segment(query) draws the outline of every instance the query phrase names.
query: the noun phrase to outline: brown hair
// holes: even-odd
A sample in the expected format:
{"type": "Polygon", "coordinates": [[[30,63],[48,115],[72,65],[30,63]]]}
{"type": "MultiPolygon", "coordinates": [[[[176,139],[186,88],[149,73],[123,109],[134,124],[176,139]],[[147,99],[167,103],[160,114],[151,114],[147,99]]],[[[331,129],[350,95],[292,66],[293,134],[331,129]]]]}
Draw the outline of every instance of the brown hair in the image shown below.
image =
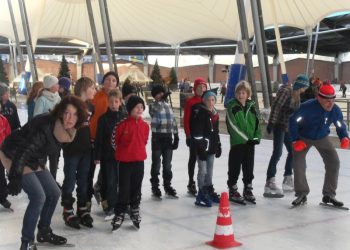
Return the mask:
{"type": "Polygon", "coordinates": [[[63,115],[66,110],[68,105],[70,105],[74,106],[77,110],[77,114],[78,118],[76,123],[74,127],[76,128],[80,128],[86,120],[88,116],[87,109],[87,105],[78,97],[71,95],[63,98],[55,107],[51,113],[56,119],[60,119],[63,124],[63,115]]]}
{"type": "Polygon", "coordinates": [[[250,98],[251,94],[251,88],[250,83],[244,80],[241,81],[236,85],[235,90],[235,97],[239,91],[245,91],[247,93],[247,97],[250,98]]]}
{"type": "Polygon", "coordinates": [[[32,101],[37,97],[39,96],[39,93],[42,88],[43,90],[43,83],[42,81],[38,81],[34,83],[28,96],[27,100],[27,104],[32,101]]]}
{"type": "Polygon", "coordinates": [[[81,77],[81,78],[77,80],[74,89],[74,94],[77,96],[81,96],[82,92],[87,90],[90,87],[95,86],[95,83],[91,78],[87,77],[81,77]]]}
{"type": "Polygon", "coordinates": [[[118,89],[112,89],[114,90],[109,91],[108,95],[108,99],[112,97],[115,97],[121,100],[122,100],[122,94],[120,90],[118,89]]]}

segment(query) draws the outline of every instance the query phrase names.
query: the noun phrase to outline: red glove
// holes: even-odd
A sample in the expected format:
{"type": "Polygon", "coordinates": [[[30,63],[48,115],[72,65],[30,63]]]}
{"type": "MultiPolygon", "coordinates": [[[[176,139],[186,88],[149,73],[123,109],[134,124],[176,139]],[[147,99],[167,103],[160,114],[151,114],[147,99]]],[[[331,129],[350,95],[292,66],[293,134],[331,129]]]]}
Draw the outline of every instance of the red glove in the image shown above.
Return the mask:
{"type": "Polygon", "coordinates": [[[345,137],[342,139],[341,138],[341,142],[340,147],[343,149],[348,149],[349,147],[349,138],[345,137]]]}
{"type": "Polygon", "coordinates": [[[298,140],[294,142],[293,145],[294,150],[297,152],[303,151],[307,146],[304,141],[300,140],[298,140]]]}

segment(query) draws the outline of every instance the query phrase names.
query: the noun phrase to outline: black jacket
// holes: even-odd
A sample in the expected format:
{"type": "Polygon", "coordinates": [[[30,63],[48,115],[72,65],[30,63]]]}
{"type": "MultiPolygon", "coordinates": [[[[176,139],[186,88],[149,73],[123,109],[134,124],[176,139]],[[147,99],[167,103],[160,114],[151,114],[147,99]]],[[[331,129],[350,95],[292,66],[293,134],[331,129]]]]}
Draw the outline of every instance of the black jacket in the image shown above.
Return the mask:
{"type": "Polygon", "coordinates": [[[61,143],[58,142],[53,133],[55,124],[55,119],[51,114],[47,113],[35,117],[21,128],[13,132],[5,139],[1,149],[6,156],[12,160],[12,164],[10,174],[17,176],[21,175],[25,166],[29,167],[35,171],[40,167],[44,170],[48,154],[49,155],[55,153],[57,154],[61,147],[61,143]]]}
{"type": "Polygon", "coordinates": [[[10,101],[8,101],[4,104],[2,104],[1,114],[5,116],[9,123],[11,128],[11,131],[13,131],[21,127],[19,118],[16,106],[15,105],[15,104],[10,101]]]}
{"type": "Polygon", "coordinates": [[[190,120],[190,133],[193,139],[196,146],[197,153],[203,156],[212,154],[216,153],[219,147],[220,142],[219,131],[219,113],[214,114],[206,108],[206,107],[203,103],[199,103],[192,107],[192,112],[190,120]]]}
{"type": "Polygon", "coordinates": [[[126,110],[121,106],[119,111],[112,111],[108,108],[107,112],[100,117],[98,121],[97,130],[94,147],[94,160],[114,160],[114,150],[111,144],[111,138],[114,127],[123,120],[127,118],[127,114],[126,110]]]}

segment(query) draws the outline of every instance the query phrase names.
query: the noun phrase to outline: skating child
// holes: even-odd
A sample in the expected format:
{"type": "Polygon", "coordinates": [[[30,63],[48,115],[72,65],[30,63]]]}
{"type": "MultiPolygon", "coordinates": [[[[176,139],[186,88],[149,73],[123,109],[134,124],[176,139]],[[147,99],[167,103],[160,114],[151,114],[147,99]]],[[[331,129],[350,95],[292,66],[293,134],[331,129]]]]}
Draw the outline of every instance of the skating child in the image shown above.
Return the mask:
{"type": "Polygon", "coordinates": [[[100,117],[98,121],[96,138],[94,144],[94,156],[95,164],[100,164],[101,174],[102,175],[101,188],[102,204],[106,203],[105,208],[106,216],[106,220],[112,219],[114,215],[114,209],[117,196],[118,174],[118,164],[114,157],[114,150],[111,144],[111,138],[114,127],[127,117],[127,113],[122,107],[122,93],[118,90],[111,90],[108,94],[108,98],[109,106],[107,112],[100,117]]]}
{"type": "Polygon", "coordinates": [[[89,116],[81,128],[79,128],[73,142],[63,147],[64,165],[64,178],[62,188],[62,197],[61,204],[63,207],[63,218],[66,225],[78,229],[80,228],[79,223],[88,227],[92,227],[93,218],[90,215],[90,209],[87,205],[88,199],[88,180],[91,158],[91,152],[92,148],[90,142],[90,137],[89,120],[93,112],[93,105],[88,101],[92,100],[96,92],[95,88],[95,84],[89,77],[83,77],[78,79],[74,90],[74,94],[82,99],[87,104],[89,116]],[[77,217],[74,213],[73,205],[75,201],[72,194],[76,185],[77,183],[77,217]]]}
{"type": "Polygon", "coordinates": [[[115,216],[111,224],[114,231],[122,225],[128,204],[130,204],[130,217],[135,227],[138,228],[141,221],[140,212],[141,192],[142,182],[144,174],[144,161],[147,157],[146,152],[146,148],[149,132],[149,126],[146,122],[142,120],[142,114],[145,108],[144,100],[137,96],[131,96],[128,101],[126,106],[128,114],[128,118],[120,123],[115,129],[113,133],[112,142],[114,141],[116,147],[115,158],[119,163],[119,191],[117,196],[117,200],[115,208],[115,216]]]}
{"type": "Polygon", "coordinates": [[[219,196],[214,191],[212,180],[214,157],[221,157],[221,146],[219,134],[219,114],[214,106],[217,100],[214,92],[206,91],[202,96],[203,102],[195,105],[192,109],[192,115],[190,123],[190,132],[193,139],[197,157],[198,167],[197,181],[199,190],[197,195],[195,205],[202,206],[211,207],[212,202],[219,203],[219,196]]]}
{"type": "MultiPolygon", "coordinates": [[[[0,160],[0,204],[5,208],[10,209],[11,205],[11,204],[7,199],[8,194],[6,177],[5,176],[5,169],[3,165],[0,160]]],[[[11,133],[11,128],[7,120],[4,116],[0,114],[0,146],[5,138],[11,133]]]]}
{"type": "Polygon", "coordinates": [[[176,190],[171,186],[172,174],[171,166],[173,151],[178,148],[179,140],[177,124],[171,107],[166,101],[167,95],[165,88],[161,85],[157,85],[152,88],[151,94],[155,100],[149,105],[149,113],[152,119],[151,121],[152,139],[152,157],[151,178],[152,192],[154,196],[160,198],[162,194],[159,188],[159,180],[158,176],[160,171],[161,163],[161,157],[163,158],[162,162],[163,166],[163,184],[165,192],[170,196],[177,198],[176,190]]]}
{"type": "Polygon", "coordinates": [[[255,203],[255,198],[252,192],[253,189],[252,184],[253,178],[255,146],[260,143],[261,135],[259,124],[259,120],[256,111],[254,101],[248,99],[251,97],[251,88],[249,83],[245,81],[241,81],[236,85],[235,92],[235,98],[229,101],[227,105],[227,114],[226,118],[227,128],[230,135],[230,141],[231,147],[229,155],[228,178],[227,184],[229,189],[229,197],[231,201],[243,204],[245,200],[255,203]],[[242,167],[244,188],[243,193],[243,198],[238,191],[237,182],[242,167]]]}
{"type": "Polygon", "coordinates": [[[21,127],[21,126],[17,110],[16,105],[9,100],[9,89],[7,85],[3,83],[0,83],[0,99],[1,107],[0,114],[1,114],[6,117],[6,118],[10,125],[12,131],[13,131],[21,127]]]}

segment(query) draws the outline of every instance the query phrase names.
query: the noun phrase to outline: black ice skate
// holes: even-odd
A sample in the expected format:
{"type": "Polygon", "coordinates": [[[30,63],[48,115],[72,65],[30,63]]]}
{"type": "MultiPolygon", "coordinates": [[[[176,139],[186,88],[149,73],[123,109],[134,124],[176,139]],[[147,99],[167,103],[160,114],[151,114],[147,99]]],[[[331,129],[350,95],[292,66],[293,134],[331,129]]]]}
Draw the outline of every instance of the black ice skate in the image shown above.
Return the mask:
{"type": "Polygon", "coordinates": [[[41,243],[48,243],[54,245],[63,245],[67,243],[67,239],[61,236],[59,236],[53,233],[50,227],[46,228],[38,228],[37,239],[38,242],[41,243]]]}
{"type": "Polygon", "coordinates": [[[296,196],[298,197],[292,202],[292,207],[290,208],[293,208],[303,205],[307,203],[307,197],[304,193],[303,195],[296,196]]]}
{"type": "Polygon", "coordinates": [[[245,202],[243,197],[242,197],[238,191],[237,187],[235,184],[234,186],[229,188],[229,200],[235,203],[243,205],[246,205],[246,202],[245,202]]]}
{"type": "Polygon", "coordinates": [[[178,199],[179,197],[178,198],[177,193],[175,189],[170,185],[165,185],[164,188],[165,192],[169,197],[170,198],[178,199]]]}
{"type": "Polygon", "coordinates": [[[256,204],[256,199],[252,192],[253,188],[252,189],[252,185],[248,185],[246,186],[245,187],[243,193],[244,200],[254,204],[256,204]]]}
{"type": "Polygon", "coordinates": [[[141,220],[140,211],[139,207],[135,207],[130,209],[130,219],[131,219],[134,226],[138,229],[140,228],[140,224],[141,220]]]}
{"type": "Polygon", "coordinates": [[[193,196],[196,196],[197,192],[196,186],[195,182],[190,182],[187,187],[188,191],[188,195],[189,194],[193,196]]]}
{"type": "Polygon", "coordinates": [[[6,199],[2,201],[1,200],[0,205],[1,205],[6,209],[8,209],[8,211],[13,212],[14,211],[11,207],[11,203],[6,199]]]}
{"type": "Polygon", "coordinates": [[[220,203],[220,195],[216,193],[213,185],[209,185],[211,186],[208,186],[208,190],[209,196],[212,202],[215,203],[220,203]]]}
{"type": "Polygon", "coordinates": [[[349,208],[345,207],[344,206],[343,202],[336,200],[336,198],[334,197],[327,196],[323,196],[322,202],[320,204],[321,206],[333,208],[345,210],[349,210],[349,208]]]}
{"type": "Polygon", "coordinates": [[[161,189],[160,191],[159,186],[153,186],[152,189],[152,194],[155,199],[159,200],[163,199],[160,197],[162,196],[161,189]]]}
{"type": "Polygon", "coordinates": [[[80,219],[74,214],[74,210],[72,209],[70,209],[64,208],[63,213],[63,219],[66,225],[68,226],[76,229],[80,229],[80,219]]]}
{"type": "Polygon", "coordinates": [[[111,223],[112,227],[112,231],[114,231],[120,228],[124,220],[125,214],[123,213],[116,215],[115,216],[112,221],[111,223]]]}
{"type": "Polygon", "coordinates": [[[34,242],[22,241],[21,245],[20,250],[37,250],[36,244],[34,242]]]}
{"type": "Polygon", "coordinates": [[[85,226],[89,228],[92,228],[93,226],[93,219],[90,214],[90,212],[86,206],[84,207],[79,207],[77,213],[78,216],[80,220],[80,224],[85,226]]]}

